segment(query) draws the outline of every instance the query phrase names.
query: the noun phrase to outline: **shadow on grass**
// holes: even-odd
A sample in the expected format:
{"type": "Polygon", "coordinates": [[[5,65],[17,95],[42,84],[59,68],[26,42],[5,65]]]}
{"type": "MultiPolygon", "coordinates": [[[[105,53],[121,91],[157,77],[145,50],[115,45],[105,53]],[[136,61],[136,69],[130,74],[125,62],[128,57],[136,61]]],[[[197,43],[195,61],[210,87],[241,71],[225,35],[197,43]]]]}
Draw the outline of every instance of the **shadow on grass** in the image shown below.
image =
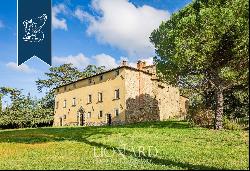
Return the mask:
{"type": "Polygon", "coordinates": [[[193,126],[191,126],[188,122],[182,121],[176,121],[172,120],[174,121],[162,121],[158,122],[160,121],[149,122],[137,123],[124,125],[118,126],[116,127],[129,128],[169,128],[180,129],[193,128],[193,126]]]}
{"type": "MultiPolygon", "coordinates": [[[[112,133],[112,126],[110,129],[106,127],[70,127],[66,128],[45,128],[17,130],[6,130],[0,132],[0,142],[21,143],[33,144],[36,143],[57,142],[64,141],[74,141],[84,143],[93,147],[99,148],[103,148],[107,150],[113,151],[115,149],[119,149],[119,147],[112,146],[105,144],[89,140],[90,137],[100,135],[101,137],[111,135],[116,133],[114,130],[112,133]]],[[[156,165],[167,166],[173,166],[178,167],[184,169],[197,169],[214,170],[218,170],[219,168],[202,165],[197,165],[184,162],[173,161],[169,159],[154,157],[146,155],[139,155],[139,152],[136,152],[122,149],[122,154],[126,156],[133,157],[137,159],[145,160],[152,164],[156,165]]],[[[157,123],[158,122],[153,123],[131,124],[132,125],[123,126],[121,127],[130,128],[137,128],[135,127],[144,128],[152,127],[155,128],[174,128],[185,129],[190,127],[184,123],[180,122],[172,121],[167,121],[169,122],[157,123]]],[[[113,128],[119,128],[120,126],[113,128]]]]}

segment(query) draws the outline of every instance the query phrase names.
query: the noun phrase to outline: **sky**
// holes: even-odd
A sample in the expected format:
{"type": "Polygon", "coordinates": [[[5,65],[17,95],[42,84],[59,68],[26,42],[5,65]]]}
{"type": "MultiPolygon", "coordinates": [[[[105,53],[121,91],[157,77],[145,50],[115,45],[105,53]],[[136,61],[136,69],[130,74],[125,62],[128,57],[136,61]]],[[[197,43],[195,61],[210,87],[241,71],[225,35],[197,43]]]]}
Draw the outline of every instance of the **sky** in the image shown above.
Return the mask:
{"type": "MultiPolygon", "coordinates": [[[[106,66],[106,68],[111,68],[116,67],[120,64],[121,60],[128,60],[129,64],[134,66],[137,60],[145,60],[148,64],[152,64],[152,58],[155,54],[153,45],[149,41],[150,33],[160,25],[162,21],[166,21],[170,18],[171,14],[186,6],[192,0],[52,0],[52,66],[57,66],[66,63],[71,63],[81,70],[89,64],[94,64],[98,66],[106,66]]],[[[35,82],[36,80],[45,78],[43,73],[48,72],[50,66],[37,58],[32,58],[17,68],[16,62],[17,58],[17,52],[16,38],[17,22],[16,11],[17,5],[16,0],[0,0],[1,3],[0,8],[0,87],[5,86],[23,89],[23,93],[28,93],[39,98],[44,94],[38,92],[35,82]]]]}

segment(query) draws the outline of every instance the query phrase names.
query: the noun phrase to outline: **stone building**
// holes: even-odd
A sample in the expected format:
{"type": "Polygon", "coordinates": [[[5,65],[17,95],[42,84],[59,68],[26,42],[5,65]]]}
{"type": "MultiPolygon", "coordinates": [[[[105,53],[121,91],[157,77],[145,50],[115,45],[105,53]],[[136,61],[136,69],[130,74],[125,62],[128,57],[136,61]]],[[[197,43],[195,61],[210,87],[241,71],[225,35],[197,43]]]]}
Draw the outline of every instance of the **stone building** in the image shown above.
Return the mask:
{"type": "Polygon", "coordinates": [[[181,117],[185,116],[187,109],[187,98],[181,96],[178,88],[160,82],[156,75],[156,65],[151,65],[147,66],[145,62],[139,60],[136,68],[128,66],[126,61],[123,61],[121,66],[87,78],[81,79],[66,85],[56,88],[54,126],[80,125],[81,126],[114,124],[133,123],[137,122],[166,120],[173,117],[181,117]]]}

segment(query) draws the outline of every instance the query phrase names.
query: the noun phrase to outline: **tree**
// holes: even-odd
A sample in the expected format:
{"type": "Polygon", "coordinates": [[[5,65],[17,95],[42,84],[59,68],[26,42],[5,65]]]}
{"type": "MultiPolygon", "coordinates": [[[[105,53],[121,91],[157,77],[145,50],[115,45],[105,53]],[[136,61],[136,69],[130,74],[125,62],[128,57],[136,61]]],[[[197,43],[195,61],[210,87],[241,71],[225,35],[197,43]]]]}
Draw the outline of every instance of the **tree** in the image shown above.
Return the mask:
{"type": "Polygon", "coordinates": [[[215,129],[221,129],[224,103],[224,92],[239,86],[245,86],[248,90],[248,69],[249,57],[248,53],[249,43],[249,4],[247,0],[196,0],[178,12],[172,15],[170,20],[162,23],[159,28],[152,32],[150,39],[155,46],[157,57],[155,57],[159,74],[163,80],[171,84],[187,89],[193,89],[200,93],[213,92],[213,98],[216,102],[215,117],[215,129]]]}
{"type": "Polygon", "coordinates": [[[1,87],[0,89],[0,93],[3,95],[9,95],[11,99],[11,105],[7,106],[4,111],[3,110],[0,114],[0,127],[3,128],[19,128],[30,127],[47,126],[51,125],[53,118],[53,113],[54,112],[47,108],[43,108],[43,100],[38,100],[28,95],[27,96],[22,94],[21,90],[20,90],[13,88],[5,87],[1,87]]]}
{"type": "Polygon", "coordinates": [[[8,95],[10,95],[11,100],[14,102],[15,102],[17,101],[19,96],[20,96],[21,92],[22,91],[14,88],[8,87],[0,87],[0,99],[2,102],[2,97],[8,95]]]}
{"type": "Polygon", "coordinates": [[[49,91],[50,91],[54,88],[62,85],[67,84],[78,79],[84,75],[76,68],[71,65],[73,64],[64,64],[58,67],[52,67],[48,70],[51,72],[45,73],[45,74],[48,79],[38,79],[38,81],[36,81],[37,87],[40,92],[43,90],[41,89],[46,89],[49,91]]]}

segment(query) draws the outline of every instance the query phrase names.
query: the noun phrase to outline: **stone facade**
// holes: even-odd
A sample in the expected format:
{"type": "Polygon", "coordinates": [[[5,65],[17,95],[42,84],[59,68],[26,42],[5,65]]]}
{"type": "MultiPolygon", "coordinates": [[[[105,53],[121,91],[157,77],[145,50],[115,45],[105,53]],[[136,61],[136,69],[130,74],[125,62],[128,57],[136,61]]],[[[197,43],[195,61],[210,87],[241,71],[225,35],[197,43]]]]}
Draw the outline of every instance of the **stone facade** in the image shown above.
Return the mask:
{"type": "Polygon", "coordinates": [[[57,88],[55,103],[55,111],[54,126],[70,125],[73,126],[78,125],[91,126],[95,126],[111,124],[113,125],[149,121],[165,120],[174,117],[178,117],[185,116],[187,111],[187,98],[180,96],[179,89],[166,84],[159,81],[156,76],[156,67],[153,65],[147,67],[145,62],[139,61],[136,68],[129,67],[126,62],[123,62],[121,66],[119,67],[91,77],[89,78],[81,79],[73,83],[57,88]],[[89,102],[89,95],[91,95],[91,102],[89,102]],[[102,93],[101,102],[99,93],[102,93]]]}

